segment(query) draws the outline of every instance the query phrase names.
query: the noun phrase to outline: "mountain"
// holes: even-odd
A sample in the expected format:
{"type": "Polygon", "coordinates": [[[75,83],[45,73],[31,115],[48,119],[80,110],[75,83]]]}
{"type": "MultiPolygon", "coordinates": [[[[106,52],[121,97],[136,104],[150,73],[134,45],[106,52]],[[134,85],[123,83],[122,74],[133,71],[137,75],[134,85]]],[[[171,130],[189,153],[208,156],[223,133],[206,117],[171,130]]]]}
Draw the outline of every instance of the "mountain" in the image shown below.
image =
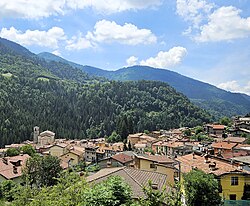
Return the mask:
{"type": "Polygon", "coordinates": [[[143,132],[145,130],[153,130],[174,128],[182,126],[194,126],[211,121],[211,115],[205,111],[192,104],[189,99],[164,82],[150,81],[130,81],[126,82],[116,81],[110,81],[100,78],[91,77],[80,69],[61,62],[51,61],[45,60],[30,52],[20,45],[0,39],[0,147],[5,146],[3,145],[30,139],[33,126],[39,126],[41,131],[48,130],[54,131],[59,138],[90,138],[110,136],[114,130],[119,134],[115,139],[121,141],[127,137],[128,133],[143,132]]]}
{"type": "Polygon", "coordinates": [[[239,115],[243,115],[250,112],[250,96],[245,94],[229,92],[218,88],[210,84],[206,83],[187,77],[175,72],[169,70],[163,69],[159,69],[146,66],[136,66],[119,69],[115,71],[108,71],[88,66],[84,66],[70,62],[64,59],[49,53],[42,53],[37,56],[43,57],[49,61],[63,62],[67,63],[74,67],[76,67],[87,73],[91,75],[99,76],[107,78],[111,80],[119,80],[123,81],[130,80],[150,80],[166,82],[177,90],[185,95],[194,103],[200,107],[210,111],[214,115],[217,117],[239,115]]]}

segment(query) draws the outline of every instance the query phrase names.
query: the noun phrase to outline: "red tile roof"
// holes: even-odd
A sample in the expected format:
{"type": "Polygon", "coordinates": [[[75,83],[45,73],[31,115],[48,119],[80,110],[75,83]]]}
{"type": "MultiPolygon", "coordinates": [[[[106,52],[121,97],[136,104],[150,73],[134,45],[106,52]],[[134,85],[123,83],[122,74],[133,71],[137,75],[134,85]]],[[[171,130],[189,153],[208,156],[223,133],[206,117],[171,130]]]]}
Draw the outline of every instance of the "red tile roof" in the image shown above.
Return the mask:
{"type": "Polygon", "coordinates": [[[133,160],[134,159],[130,156],[122,153],[118,153],[120,154],[117,154],[111,157],[113,159],[123,164],[127,163],[133,160]]]}
{"type": "Polygon", "coordinates": [[[214,148],[219,149],[225,149],[230,150],[234,148],[236,145],[237,147],[237,143],[222,142],[215,142],[217,143],[213,143],[211,146],[214,148]]]}
{"type": "Polygon", "coordinates": [[[0,175],[4,177],[4,178],[9,180],[12,179],[13,179],[22,175],[22,167],[30,156],[26,154],[22,155],[20,155],[12,157],[5,157],[6,163],[4,163],[4,158],[0,158],[0,175]],[[19,161],[21,162],[21,166],[18,166],[16,167],[17,171],[15,174],[13,170],[14,163],[17,163],[19,161]]]}
{"type": "Polygon", "coordinates": [[[187,154],[189,155],[181,156],[180,156],[176,158],[181,164],[181,171],[182,173],[186,173],[190,171],[195,168],[196,168],[205,172],[206,173],[211,173],[217,176],[219,176],[228,173],[238,172],[250,174],[250,172],[245,170],[239,170],[237,166],[237,165],[230,164],[230,162],[225,160],[220,159],[212,156],[208,158],[208,162],[206,164],[205,159],[205,157],[200,155],[199,155],[187,154]],[[215,170],[211,170],[209,166],[211,163],[216,165],[215,170]]]}

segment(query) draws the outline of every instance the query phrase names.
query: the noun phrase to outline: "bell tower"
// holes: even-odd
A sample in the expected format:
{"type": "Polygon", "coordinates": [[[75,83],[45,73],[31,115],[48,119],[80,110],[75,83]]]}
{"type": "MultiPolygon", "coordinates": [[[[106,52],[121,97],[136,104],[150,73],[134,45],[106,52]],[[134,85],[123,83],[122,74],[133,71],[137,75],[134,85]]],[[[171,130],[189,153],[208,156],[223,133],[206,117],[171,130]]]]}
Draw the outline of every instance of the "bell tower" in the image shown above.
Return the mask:
{"type": "Polygon", "coordinates": [[[34,127],[33,136],[33,141],[36,145],[38,143],[39,129],[39,127],[37,126],[34,127]]]}

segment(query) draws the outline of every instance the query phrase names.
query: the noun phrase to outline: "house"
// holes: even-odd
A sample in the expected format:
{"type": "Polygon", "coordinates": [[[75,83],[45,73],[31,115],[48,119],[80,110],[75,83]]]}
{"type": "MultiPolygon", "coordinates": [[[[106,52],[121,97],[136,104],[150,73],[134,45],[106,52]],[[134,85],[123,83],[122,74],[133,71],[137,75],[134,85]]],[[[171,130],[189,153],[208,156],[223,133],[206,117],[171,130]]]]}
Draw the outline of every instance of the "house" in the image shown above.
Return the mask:
{"type": "Polygon", "coordinates": [[[209,174],[213,174],[218,181],[221,189],[220,194],[224,200],[241,200],[243,193],[245,184],[249,184],[250,178],[250,172],[243,169],[242,165],[233,163],[232,161],[201,153],[197,154],[194,153],[183,156],[178,156],[176,160],[180,162],[181,174],[187,173],[194,169],[198,169],[204,172],[209,174]]]}
{"type": "Polygon", "coordinates": [[[225,132],[226,127],[224,125],[212,124],[206,124],[205,126],[205,130],[207,134],[211,135],[222,136],[223,132],[224,134],[225,132]]]}
{"type": "Polygon", "coordinates": [[[85,152],[84,157],[86,162],[91,162],[89,163],[93,162],[97,162],[98,158],[97,160],[97,149],[100,147],[93,145],[87,145],[85,148],[85,152]]]}
{"type": "Polygon", "coordinates": [[[87,182],[95,184],[108,179],[109,177],[114,176],[119,176],[123,178],[126,183],[128,183],[132,190],[132,197],[135,199],[139,199],[139,198],[144,196],[143,190],[143,186],[144,187],[148,185],[148,181],[151,180],[152,182],[152,187],[154,190],[158,190],[162,191],[164,188],[168,193],[171,189],[168,185],[168,179],[166,174],[162,174],[157,172],[140,170],[124,167],[120,167],[116,168],[108,168],[102,169],[96,173],[92,175],[87,177],[87,182]]]}
{"type": "Polygon", "coordinates": [[[214,142],[214,144],[213,142],[211,146],[214,150],[214,154],[224,154],[231,153],[233,150],[237,145],[237,143],[223,142],[214,142]]]}
{"type": "Polygon", "coordinates": [[[114,167],[119,167],[124,166],[129,167],[133,166],[133,163],[134,157],[124,153],[119,153],[115,155],[104,159],[99,161],[98,160],[98,164],[101,168],[114,167]]]}
{"type": "Polygon", "coordinates": [[[71,166],[77,165],[81,162],[79,161],[83,161],[83,153],[77,150],[72,149],[70,150],[66,153],[61,155],[60,158],[62,161],[67,163],[71,166]]]}
{"type": "Polygon", "coordinates": [[[20,155],[11,157],[6,157],[0,158],[0,182],[4,181],[5,180],[12,180],[18,183],[22,182],[21,181],[22,172],[22,168],[25,164],[27,160],[30,156],[26,154],[22,154],[24,155],[20,155]]]}
{"type": "Polygon", "coordinates": [[[63,155],[64,154],[65,154],[70,150],[66,147],[69,145],[62,143],[58,143],[49,147],[48,152],[50,155],[59,157],[63,155]]]}
{"type": "Polygon", "coordinates": [[[127,142],[130,143],[132,148],[135,149],[135,144],[138,150],[139,149],[143,148],[143,149],[147,147],[151,148],[153,142],[157,141],[157,139],[148,135],[142,133],[139,133],[135,134],[130,134],[127,138],[127,142]]]}
{"type": "Polygon", "coordinates": [[[174,181],[176,169],[172,166],[175,164],[175,161],[166,157],[167,156],[159,155],[147,155],[143,154],[145,155],[135,155],[134,159],[134,163],[133,167],[136,169],[140,169],[141,170],[158,172],[162,174],[166,174],[167,176],[168,183],[173,184],[174,184],[174,181]]]}

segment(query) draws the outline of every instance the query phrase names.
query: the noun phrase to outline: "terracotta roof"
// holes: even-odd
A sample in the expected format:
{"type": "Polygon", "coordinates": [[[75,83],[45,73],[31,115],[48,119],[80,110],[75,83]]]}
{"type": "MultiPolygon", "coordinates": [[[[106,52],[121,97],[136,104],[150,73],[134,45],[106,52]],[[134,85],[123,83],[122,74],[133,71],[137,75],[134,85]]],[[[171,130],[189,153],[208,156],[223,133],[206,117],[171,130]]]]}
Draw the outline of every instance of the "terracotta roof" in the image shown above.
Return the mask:
{"type": "Polygon", "coordinates": [[[137,158],[142,159],[149,160],[155,162],[164,164],[165,162],[165,164],[168,163],[173,163],[175,162],[171,159],[165,156],[161,155],[144,155],[142,156],[138,155],[137,158]]]}
{"type": "Polygon", "coordinates": [[[118,153],[120,154],[117,154],[111,157],[113,159],[119,162],[124,164],[125,163],[132,161],[134,159],[130,156],[122,153],[118,153]]]}
{"type": "Polygon", "coordinates": [[[174,148],[184,146],[184,143],[182,142],[167,142],[162,144],[165,146],[174,148]]]}
{"type": "Polygon", "coordinates": [[[4,163],[4,158],[0,158],[0,175],[4,177],[4,178],[10,180],[8,179],[13,179],[22,175],[22,167],[30,156],[26,154],[22,155],[20,155],[12,157],[5,157],[6,161],[7,164],[4,163]],[[17,166],[17,172],[15,173],[13,172],[13,168],[14,164],[12,164],[20,161],[21,162],[21,166],[17,166]]]}
{"type": "Polygon", "coordinates": [[[71,149],[73,150],[68,151],[80,157],[83,156],[83,152],[75,149],[71,149]]]}
{"type": "Polygon", "coordinates": [[[214,148],[221,149],[226,149],[230,150],[236,146],[238,144],[236,143],[221,142],[215,142],[217,143],[212,143],[212,145],[210,145],[214,148]]]}
{"type": "Polygon", "coordinates": [[[208,163],[205,163],[205,157],[200,155],[187,154],[189,155],[181,156],[180,156],[176,158],[181,164],[181,171],[182,173],[186,173],[190,171],[195,168],[196,168],[205,172],[206,173],[211,173],[217,176],[219,176],[228,173],[232,173],[237,172],[246,173],[250,174],[250,172],[245,170],[238,170],[238,167],[235,165],[229,163],[231,162],[228,161],[213,157],[209,157],[208,159],[208,163]],[[209,167],[210,163],[214,164],[215,162],[216,164],[215,170],[211,170],[209,167]]]}
{"type": "Polygon", "coordinates": [[[97,183],[107,179],[108,177],[113,176],[118,176],[122,177],[125,181],[125,182],[129,184],[132,190],[133,194],[133,198],[138,198],[144,196],[143,189],[144,186],[147,186],[149,180],[151,180],[153,184],[157,185],[158,189],[160,190],[165,189],[166,186],[166,190],[169,191],[171,187],[167,187],[167,175],[162,174],[155,172],[141,170],[123,167],[119,167],[121,168],[106,168],[101,170],[93,175],[87,177],[87,182],[93,182],[97,183]]]}
{"type": "Polygon", "coordinates": [[[222,154],[222,157],[226,159],[230,159],[236,157],[245,156],[249,153],[245,151],[239,151],[237,152],[228,152],[224,154],[222,154]]]}
{"type": "Polygon", "coordinates": [[[221,130],[225,129],[225,126],[223,125],[212,125],[213,129],[221,129],[221,130]]]}
{"type": "Polygon", "coordinates": [[[223,140],[226,141],[227,141],[235,143],[242,143],[246,141],[246,138],[242,137],[228,137],[223,140]]]}

